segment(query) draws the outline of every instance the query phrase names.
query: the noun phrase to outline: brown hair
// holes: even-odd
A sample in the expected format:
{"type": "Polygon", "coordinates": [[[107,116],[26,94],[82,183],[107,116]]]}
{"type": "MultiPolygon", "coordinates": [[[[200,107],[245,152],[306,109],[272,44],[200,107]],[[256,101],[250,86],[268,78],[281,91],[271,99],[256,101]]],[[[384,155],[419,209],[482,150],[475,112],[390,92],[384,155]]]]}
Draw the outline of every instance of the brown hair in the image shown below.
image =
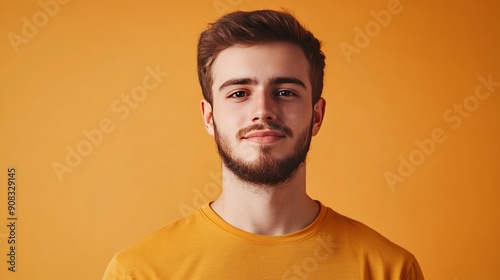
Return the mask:
{"type": "Polygon", "coordinates": [[[310,65],[310,77],[312,88],[312,100],[314,104],[318,101],[322,94],[325,62],[325,57],[321,49],[321,44],[319,40],[315,38],[313,34],[302,26],[293,15],[289,13],[270,10],[259,10],[247,12],[239,11],[225,15],[215,22],[209,25],[207,30],[202,33],[199,39],[197,51],[198,76],[204,97],[211,105],[213,100],[211,87],[213,83],[212,68],[213,63],[220,52],[230,47],[238,44],[251,45],[267,42],[280,41],[289,42],[298,45],[303,51],[310,65]]]}

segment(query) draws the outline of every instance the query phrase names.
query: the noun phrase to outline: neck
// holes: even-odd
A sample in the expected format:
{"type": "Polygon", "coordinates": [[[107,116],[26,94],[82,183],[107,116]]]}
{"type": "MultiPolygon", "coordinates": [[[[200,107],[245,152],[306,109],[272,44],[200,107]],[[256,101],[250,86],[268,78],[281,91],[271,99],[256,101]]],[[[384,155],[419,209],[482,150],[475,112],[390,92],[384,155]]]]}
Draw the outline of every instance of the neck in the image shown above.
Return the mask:
{"type": "Polygon", "coordinates": [[[304,228],[313,222],[319,212],[319,205],[306,194],[305,185],[305,164],[302,164],[294,175],[286,182],[278,186],[267,186],[253,185],[240,180],[233,173],[223,166],[223,176],[222,193],[211,205],[212,209],[223,219],[230,224],[238,228],[251,233],[266,235],[281,235],[291,233],[304,228]]]}

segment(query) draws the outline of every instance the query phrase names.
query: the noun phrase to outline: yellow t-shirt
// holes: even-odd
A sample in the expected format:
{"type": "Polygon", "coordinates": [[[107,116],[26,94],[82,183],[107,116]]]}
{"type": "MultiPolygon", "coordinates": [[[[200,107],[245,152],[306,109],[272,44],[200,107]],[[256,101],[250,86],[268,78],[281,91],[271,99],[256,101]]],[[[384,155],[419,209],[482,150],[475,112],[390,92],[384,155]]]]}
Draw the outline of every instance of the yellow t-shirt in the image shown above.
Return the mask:
{"type": "Polygon", "coordinates": [[[396,245],[365,225],[341,215],[322,205],[319,215],[308,227],[290,234],[279,236],[258,235],[246,232],[232,226],[219,217],[208,204],[195,212],[155,232],[144,239],[116,254],[108,265],[103,279],[183,279],[286,279],[291,280],[314,279],[350,279],[419,280],[424,279],[419,266],[414,256],[404,249],[396,245]]]}

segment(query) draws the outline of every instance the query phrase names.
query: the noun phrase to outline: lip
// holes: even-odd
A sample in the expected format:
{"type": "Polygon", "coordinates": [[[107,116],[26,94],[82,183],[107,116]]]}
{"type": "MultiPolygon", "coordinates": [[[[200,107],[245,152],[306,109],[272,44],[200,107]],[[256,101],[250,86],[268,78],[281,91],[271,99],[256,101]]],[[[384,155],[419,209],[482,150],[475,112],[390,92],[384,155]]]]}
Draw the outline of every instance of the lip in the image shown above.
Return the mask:
{"type": "Polygon", "coordinates": [[[269,130],[263,130],[265,131],[259,130],[261,131],[254,131],[249,133],[242,138],[256,143],[267,144],[273,143],[285,138],[285,135],[277,131],[269,130]]]}

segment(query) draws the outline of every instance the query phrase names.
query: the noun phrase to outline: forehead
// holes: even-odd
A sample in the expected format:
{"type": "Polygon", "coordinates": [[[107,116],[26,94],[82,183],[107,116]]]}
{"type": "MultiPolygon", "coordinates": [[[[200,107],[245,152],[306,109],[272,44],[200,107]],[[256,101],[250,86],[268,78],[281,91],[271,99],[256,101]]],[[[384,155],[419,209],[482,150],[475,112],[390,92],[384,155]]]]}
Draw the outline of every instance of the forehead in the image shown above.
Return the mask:
{"type": "Polygon", "coordinates": [[[282,77],[291,77],[299,79],[304,82],[309,92],[310,88],[310,77],[309,79],[310,68],[309,64],[301,48],[294,44],[286,42],[268,42],[249,46],[243,45],[236,45],[228,48],[220,52],[213,64],[212,69],[213,81],[212,92],[218,92],[218,87],[226,81],[231,79],[250,78],[256,79],[260,84],[273,78],[282,77]]]}

